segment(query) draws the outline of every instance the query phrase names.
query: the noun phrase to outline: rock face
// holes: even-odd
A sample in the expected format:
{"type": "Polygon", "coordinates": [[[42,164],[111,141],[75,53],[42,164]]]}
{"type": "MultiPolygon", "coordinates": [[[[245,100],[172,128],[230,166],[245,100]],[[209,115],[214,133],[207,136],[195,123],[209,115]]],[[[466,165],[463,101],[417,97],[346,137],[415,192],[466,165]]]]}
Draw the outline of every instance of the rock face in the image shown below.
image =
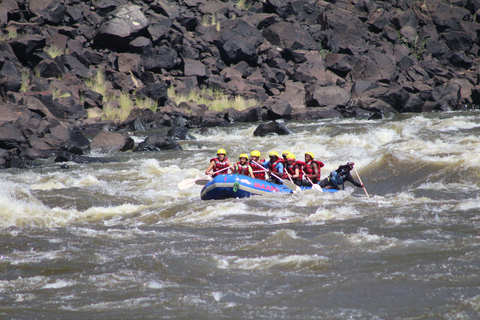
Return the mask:
{"type": "Polygon", "coordinates": [[[104,21],[101,25],[95,37],[94,43],[99,46],[121,48],[127,48],[130,41],[134,39],[134,37],[140,35],[142,31],[146,29],[149,25],[149,22],[141,10],[142,8],[137,5],[125,5],[108,14],[104,21]]]}
{"type": "Polygon", "coordinates": [[[278,135],[289,135],[291,132],[286,127],[281,124],[276,122],[277,121],[272,121],[272,122],[261,124],[256,128],[253,134],[255,136],[265,137],[264,136],[275,134],[278,135]]]}
{"type": "MultiPolygon", "coordinates": [[[[453,111],[480,107],[480,6],[477,0],[377,0],[363,1],[343,0],[315,1],[269,0],[253,3],[248,9],[240,7],[237,1],[188,0],[102,1],[7,0],[0,3],[0,151],[0,167],[24,167],[32,165],[27,160],[42,158],[76,159],[93,150],[122,150],[133,148],[132,142],[123,135],[106,137],[106,131],[124,130],[141,131],[162,127],[191,128],[226,126],[231,123],[278,120],[310,120],[335,117],[381,118],[388,113],[453,111]],[[176,104],[169,96],[172,91],[184,95],[205,88],[219,91],[228,99],[242,98],[255,100],[246,110],[228,109],[216,112],[195,100],[176,104]],[[123,119],[102,121],[98,116],[120,108],[126,101],[112,100],[124,93],[134,108],[123,119]],[[155,108],[139,108],[143,101],[155,102],[155,108]],[[98,135],[92,145],[82,134],[98,135]]],[[[157,150],[179,147],[166,138],[155,136],[136,149],[157,150]]],[[[175,130],[174,139],[186,138],[180,128],[175,130]]],[[[207,100],[213,97],[204,93],[207,100]]]]}

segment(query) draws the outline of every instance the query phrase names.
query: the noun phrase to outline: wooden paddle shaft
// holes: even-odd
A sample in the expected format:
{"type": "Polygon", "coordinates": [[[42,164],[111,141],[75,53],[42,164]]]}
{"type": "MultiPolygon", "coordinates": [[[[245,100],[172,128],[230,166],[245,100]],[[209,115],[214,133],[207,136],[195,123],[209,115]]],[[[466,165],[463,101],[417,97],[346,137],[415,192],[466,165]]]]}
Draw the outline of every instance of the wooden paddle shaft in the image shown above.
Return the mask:
{"type": "Polygon", "coordinates": [[[362,184],[364,192],[366,193],[367,197],[368,199],[369,197],[369,195],[364,185],[363,184],[363,183],[356,169],[355,168],[354,166],[354,170],[359,180],[360,184],[362,184]]]}

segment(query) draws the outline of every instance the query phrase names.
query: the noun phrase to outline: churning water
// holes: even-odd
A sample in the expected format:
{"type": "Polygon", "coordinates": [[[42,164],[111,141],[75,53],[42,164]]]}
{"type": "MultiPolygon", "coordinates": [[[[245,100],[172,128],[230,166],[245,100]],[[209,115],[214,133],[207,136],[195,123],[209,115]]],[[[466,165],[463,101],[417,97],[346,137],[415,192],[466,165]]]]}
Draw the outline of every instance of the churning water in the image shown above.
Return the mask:
{"type": "Polygon", "coordinates": [[[69,170],[54,164],[31,170],[6,170],[0,173],[0,319],[387,319],[480,319],[480,114],[476,112],[455,113],[404,115],[377,121],[346,119],[284,124],[295,133],[289,136],[252,137],[256,124],[243,124],[230,127],[209,129],[207,134],[192,130],[197,140],[181,142],[184,150],[155,153],[123,153],[107,164],[69,164],[69,170]],[[324,162],[322,177],[348,161],[353,161],[370,196],[348,184],[345,192],[331,193],[306,192],[217,201],[200,201],[200,185],[181,191],[176,187],[181,180],[202,176],[217,148],[225,148],[231,160],[236,160],[239,154],[257,149],[265,156],[271,151],[291,151],[300,159],[307,150],[324,162]]]}

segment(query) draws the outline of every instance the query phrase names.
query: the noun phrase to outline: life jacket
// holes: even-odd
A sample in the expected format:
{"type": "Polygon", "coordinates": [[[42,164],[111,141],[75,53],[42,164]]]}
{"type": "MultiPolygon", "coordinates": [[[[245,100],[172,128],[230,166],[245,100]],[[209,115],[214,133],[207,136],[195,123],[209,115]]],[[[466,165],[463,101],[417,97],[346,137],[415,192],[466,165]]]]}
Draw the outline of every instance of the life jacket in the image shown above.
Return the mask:
{"type": "MultiPolygon", "coordinates": [[[[252,162],[251,160],[250,162],[250,166],[251,166],[253,171],[262,171],[260,172],[255,172],[253,173],[255,178],[258,179],[264,180],[267,178],[264,170],[266,169],[262,166],[252,162]]],[[[265,160],[260,160],[259,163],[263,163],[264,161],[265,160]]]]}
{"type": "Polygon", "coordinates": [[[242,165],[239,161],[236,165],[236,169],[238,174],[249,176],[250,176],[249,171],[250,165],[248,163],[244,165],[242,165]]]}
{"type": "MultiPolygon", "coordinates": [[[[229,167],[228,162],[228,158],[225,157],[224,161],[222,163],[218,158],[214,158],[209,161],[215,161],[214,172],[216,172],[218,171],[226,168],[229,167]]],[[[220,173],[214,174],[211,176],[214,177],[220,174],[225,174],[229,170],[225,170],[220,173]]]]}
{"type": "Polygon", "coordinates": [[[269,170],[272,172],[280,174],[283,174],[283,172],[279,172],[276,166],[277,166],[278,163],[282,163],[286,162],[282,159],[276,159],[278,160],[272,163],[271,161],[269,164],[269,170]]]}
{"type": "Polygon", "coordinates": [[[330,173],[330,177],[329,178],[332,183],[337,186],[345,184],[344,183],[344,176],[340,173],[336,172],[338,171],[334,171],[330,173]]]}
{"type": "Polygon", "coordinates": [[[291,178],[294,180],[302,180],[303,176],[302,167],[302,163],[304,163],[300,161],[296,161],[291,165],[289,165],[287,161],[285,164],[286,173],[287,171],[291,176],[295,175],[295,167],[298,166],[299,170],[299,177],[297,178],[291,178]]]}
{"type": "MultiPolygon", "coordinates": [[[[306,163],[305,162],[304,170],[307,175],[312,175],[315,173],[313,168],[312,165],[314,161],[317,164],[319,172],[319,178],[321,175],[321,169],[324,165],[323,162],[315,160],[311,160],[310,162],[306,163]]],[[[318,180],[319,179],[316,178],[312,179],[312,182],[316,183],[318,180]]]]}

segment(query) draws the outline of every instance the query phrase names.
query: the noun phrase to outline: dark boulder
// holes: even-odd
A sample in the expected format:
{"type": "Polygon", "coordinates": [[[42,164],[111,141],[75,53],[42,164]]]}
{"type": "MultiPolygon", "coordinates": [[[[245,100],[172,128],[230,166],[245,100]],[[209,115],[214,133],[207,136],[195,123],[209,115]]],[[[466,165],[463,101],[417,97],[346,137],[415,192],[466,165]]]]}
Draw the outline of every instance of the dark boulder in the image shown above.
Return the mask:
{"type": "Polygon", "coordinates": [[[105,131],[100,131],[95,137],[90,144],[90,148],[93,153],[111,153],[121,151],[125,151],[133,149],[134,145],[134,140],[127,135],[105,131]]]}
{"type": "Polygon", "coordinates": [[[402,88],[395,86],[388,87],[380,87],[365,91],[362,95],[362,98],[365,100],[369,98],[373,98],[378,99],[383,101],[393,108],[399,112],[403,112],[403,108],[410,97],[410,95],[402,88]]]}
{"type": "Polygon", "coordinates": [[[102,163],[106,163],[110,162],[110,161],[106,159],[102,159],[91,157],[82,156],[66,151],[62,151],[55,157],[54,162],[67,162],[69,161],[82,164],[102,163]]]}
{"type": "Polygon", "coordinates": [[[36,50],[45,47],[46,41],[45,37],[40,35],[33,35],[28,34],[19,36],[9,42],[10,45],[18,60],[27,65],[30,61],[33,54],[36,50]]]}
{"type": "Polygon", "coordinates": [[[59,24],[64,16],[67,10],[67,8],[63,2],[64,1],[52,0],[36,0],[30,2],[28,7],[30,12],[35,16],[41,19],[47,23],[54,24],[59,24]]]}
{"type": "Polygon", "coordinates": [[[248,61],[254,58],[258,46],[263,42],[263,38],[258,29],[249,24],[244,19],[237,19],[233,20],[228,20],[222,23],[218,38],[215,43],[221,55],[223,61],[227,64],[236,63],[240,61],[248,61]]]}
{"type": "Polygon", "coordinates": [[[82,63],[73,55],[69,54],[65,54],[55,58],[55,62],[57,63],[61,70],[63,70],[66,72],[70,71],[74,75],[82,79],[89,79],[92,75],[89,69],[82,63]]]}
{"type": "Polygon", "coordinates": [[[268,120],[272,120],[285,119],[289,120],[292,119],[292,114],[293,110],[291,106],[288,102],[283,100],[278,100],[280,101],[277,101],[268,108],[267,112],[267,116],[268,120]]]}
{"type": "Polygon", "coordinates": [[[325,58],[325,64],[327,68],[335,73],[340,76],[344,77],[354,68],[359,59],[351,55],[341,54],[327,54],[325,58]]]}
{"type": "Polygon", "coordinates": [[[203,127],[226,127],[228,126],[228,122],[224,119],[223,114],[224,113],[212,111],[208,111],[201,117],[201,121],[200,126],[203,127]]]}
{"type": "Polygon", "coordinates": [[[309,107],[323,107],[336,105],[339,106],[343,106],[347,105],[351,97],[350,92],[340,87],[336,86],[332,86],[322,87],[318,85],[312,85],[307,89],[306,98],[306,105],[309,107]]]}
{"type": "Polygon", "coordinates": [[[161,73],[162,69],[169,70],[177,66],[180,62],[177,51],[173,49],[166,46],[159,46],[161,47],[156,47],[142,56],[144,67],[146,71],[151,71],[157,73],[161,73]]]}
{"type": "Polygon", "coordinates": [[[207,75],[207,68],[202,62],[190,59],[184,59],[184,75],[187,77],[193,76],[202,77],[206,77],[207,75]]]}
{"type": "Polygon", "coordinates": [[[0,148],[8,150],[12,149],[25,142],[26,140],[20,129],[16,128],[15,126],[10,123],[5,123],[2,125],[0,125],[0,148]]]}
{"type": "Polygon", "coordinates": [[[65,72],[63,65],[59,65],[54,59],[43,59],[35,68],[35,72],[42,77],[47,78],[57,77],[61,77],[65,72]]]}
{"type": "Polygon", "coordinates": [[[143,13],[140,6],[131,4],[119,8],[107,15],[104,21],[100,27],[95,37],[94,41],[96,45],[104,47],[128,48],[129,42],[132,40],[148,27],[149,22],[143,13]]]}
{"type": "Polygon", "coordinates": [[[10,155],[8,151],[4,149],[0,149],[0,169],[4,169],[6,168],[6,164],[10,159],[10,155]]]}
{"type": "Polygon", "coordinates": [[[272,122],[260,124],[255,130],[253,134],[254,136],[258,136],[263,137],[269,135],[287,135],[291,134],[291,131],[289,130],[283,125],[275,121],[272,121],[272,122]]]}
{"type": "Polygon", "coordinates": [[[262,35],[272,44],[281,48],[289,51],[300,50],[314,50],[318,49],[318,45],[309,34],[309,33],[302,28],[296,23],[280,22],[267,28],[262,31],[262,35]]]}
{"type": "Polygon", "coordinates": [[[247,118],[246,114],[244,112],[237,110],[233,108],[230,108],[225,111],[224,118],[227,121],[231,123],[240,122],[246,122],[247,118]]]}
{"type": "Polygon", "coordinates": [[[136,96],[141,99],[149,98],[157,102],[160,107],[164,105],[168,98],[167,90],[168,88],[166,83],[164,82],[157,82],[155,83],[146,85],[141,88],[136,92],[136,96]]]}
{"type": "Polygon", "coordinates": [[[161,14],[171,19],[175,19],[179,17],[180,15],[180,9],[176,3],[164,0],[155,0],[150,6],[153,11],[157,13],[161,14]]]}
{"type": "Polygon", "coordinates": [[[355,65],[352,71],[352,76],[356,79],[368,80],[373,81],[380,81],[385,83],[389,83],[395,79],[396,71],[395,65],[393,59],[387,55],[378,50],[370,50],[367,56],[363,56],[355,65]]]}
{"type": "Polygon", "coordinates": [[[151,151],[174,150],[182,150],[182,148],[173,138],[169,137],[164,137],[157,135],[149,135],[146,139],[137,146],[134,151],[151,151]]]}
{"type": "Polygon", "coordinates": [[[453,81],[444,85],[435,87],[433,91],[431,97],[434,102],[435,100],[435,105],[434,110],[445,111],[450,111],[458,109],[460,101],[461,95],[461,86],[457,81],[453,81]]]}
{"type": "Polygon", "coordinates": [[[167,133],[167,136],[172,138],[175,140],[197,140],[192,135],[188,134],[188,128],[184,127],[175,127],[170,129],[169,129],[167,133]]]}
{"type": "Polygon", "coordinates": [[[321,26],[323,30],[328,30],[326,41],[321,40],[325,49],[329,49],[334,53],[341,53],[352,54],[365,52],[368,48],[366,41],[368,38],[368,31],[366,25],[360,20],[358,15],[351,11],[343,10],[339,7],[329,5],[318,16],[318,22],[321,26]]]}
{"type": "Polygon", "coordinates": [[[319,108],[300,108],[294,109],[292,116],[292,120],[299,120],[303,121],[308,120],[312,120],[332,118],[343,118],[342,113],[337,110],[333,105],[329,107],[319,108]]]}

